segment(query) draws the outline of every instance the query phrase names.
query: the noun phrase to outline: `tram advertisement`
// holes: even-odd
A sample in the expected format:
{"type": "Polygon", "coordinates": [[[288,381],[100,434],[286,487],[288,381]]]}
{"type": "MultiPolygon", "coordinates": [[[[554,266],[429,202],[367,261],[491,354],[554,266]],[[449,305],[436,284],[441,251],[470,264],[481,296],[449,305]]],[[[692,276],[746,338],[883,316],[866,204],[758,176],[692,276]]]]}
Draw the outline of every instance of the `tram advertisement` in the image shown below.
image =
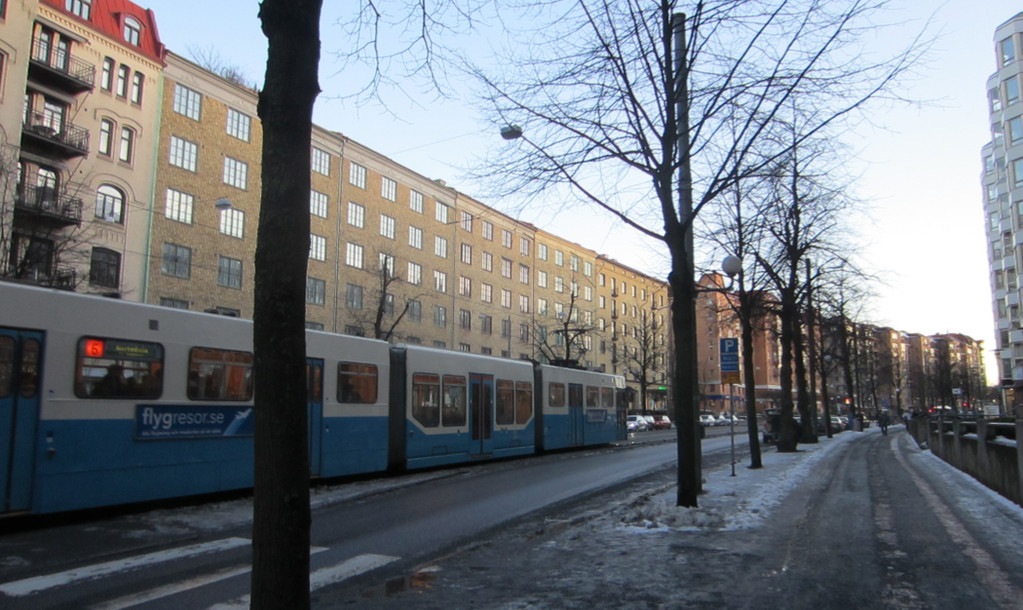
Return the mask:
{"type": "Polygon", "coordinates": [[[204,406],[136,405],[135,438],[145,440],[195,438],[252,436],[254,426],[251,407],[204,406]]]}

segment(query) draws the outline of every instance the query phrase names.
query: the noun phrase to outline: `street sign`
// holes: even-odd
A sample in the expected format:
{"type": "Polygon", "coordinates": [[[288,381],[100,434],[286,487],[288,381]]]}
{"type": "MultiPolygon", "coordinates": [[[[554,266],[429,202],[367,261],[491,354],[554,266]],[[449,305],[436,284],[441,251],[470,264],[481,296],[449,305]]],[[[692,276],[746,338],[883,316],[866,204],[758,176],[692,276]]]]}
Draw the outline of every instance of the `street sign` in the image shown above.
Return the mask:
{"type": "Polygon", "coordinates": [[[739,367],[739,340],[735,338],[720,338],[719,343],[721,380],[723,384],[736,384],[740,383],[739,367]]]}

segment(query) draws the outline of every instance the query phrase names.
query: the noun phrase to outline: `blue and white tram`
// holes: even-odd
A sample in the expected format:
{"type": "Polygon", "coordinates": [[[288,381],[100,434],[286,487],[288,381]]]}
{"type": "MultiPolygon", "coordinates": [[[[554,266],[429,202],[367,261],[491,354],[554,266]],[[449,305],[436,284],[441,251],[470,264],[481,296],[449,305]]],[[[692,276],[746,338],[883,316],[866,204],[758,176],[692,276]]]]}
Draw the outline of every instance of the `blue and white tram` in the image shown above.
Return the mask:
{"type": "MultiPolygon", "coordinates": [[[[6,283],[0,285],[0,514],[56,512],[242,489],[252,486],[253,383],[250,321],[6,283]]],[[[311,477],[330,477],[419,468],[531,454],[538,451],[607,443],[624,438],[624,403],[620,399],[622,377],[410,345],[396,346],[376,340],[311,331],[307,333],[308,408],[311,477]]]]}

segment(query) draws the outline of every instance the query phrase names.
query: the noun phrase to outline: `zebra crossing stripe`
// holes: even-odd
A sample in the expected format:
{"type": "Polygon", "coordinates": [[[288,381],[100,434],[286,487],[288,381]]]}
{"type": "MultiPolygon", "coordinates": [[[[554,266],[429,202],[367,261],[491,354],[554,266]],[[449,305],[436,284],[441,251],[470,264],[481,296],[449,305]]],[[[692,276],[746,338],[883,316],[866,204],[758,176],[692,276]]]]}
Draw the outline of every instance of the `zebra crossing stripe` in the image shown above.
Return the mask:
{"type": "Polygon", "coordinates": [[[98,579],[111,574],[135,570],[149,565],[212,553],[219,552],[250,545],[251,540],[243,538],[233,537],[228,538],[111,561],[73,569],[61,572],[0,584],[0,592],[11,597],[23,597],[42,591],[82,581],[98,579]]]}

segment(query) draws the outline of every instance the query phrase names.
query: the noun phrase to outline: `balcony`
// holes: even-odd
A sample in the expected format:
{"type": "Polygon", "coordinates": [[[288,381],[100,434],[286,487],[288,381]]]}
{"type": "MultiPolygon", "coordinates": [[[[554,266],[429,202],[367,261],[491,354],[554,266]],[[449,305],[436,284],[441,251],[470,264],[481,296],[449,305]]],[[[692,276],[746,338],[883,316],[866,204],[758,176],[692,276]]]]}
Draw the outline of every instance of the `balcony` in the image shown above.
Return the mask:
{"type": "Polygon", "coordinates": [[[29,65],[29,79],[36,82],[56,88],[74,94],[90,91],[94,88],[96,69],[94,65],[72,56],[68,53],[54,48],[52,44],[45,43],[38,38],[33,41],[33,50],[29,65]]]}
{"type": "Polygon", "coordinates": [[[69,122],[63,122],[42,114],[33,113],[23,126],[23,147],[35,150],[45,155],[54,156],[64,159],[88,155],[89,133],[87,129],[73,125],[69,122]]]}
{"type": "Polygon", "coordinates": [[[53,226],[80,226],[82,221],[82,199],[62,194],[58,189],[34,186],[23,186],[18,189],[15,199],[15,210],[18,215],[26,214],[40,221],[53,226]]]}

